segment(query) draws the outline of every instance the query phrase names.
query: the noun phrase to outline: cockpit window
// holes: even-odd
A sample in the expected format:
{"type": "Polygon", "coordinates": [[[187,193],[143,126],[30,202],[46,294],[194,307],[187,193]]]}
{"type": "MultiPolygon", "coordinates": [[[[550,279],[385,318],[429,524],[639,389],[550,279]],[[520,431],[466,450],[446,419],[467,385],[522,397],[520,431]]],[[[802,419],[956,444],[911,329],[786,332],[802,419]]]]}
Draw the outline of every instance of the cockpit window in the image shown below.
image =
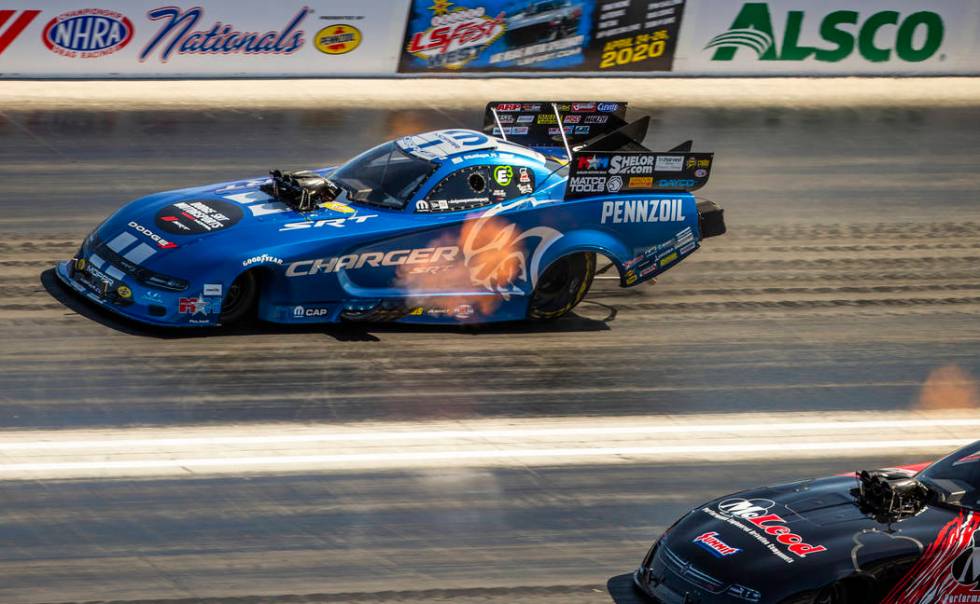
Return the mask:
{"type": "Polygon", "coordinates": [[[939,480],[952,481],[959,488],[965,489],[966,492],[960,501],[960,505],[973,509],[980,509],[980,440],[978,442],[959,450],[928,467],[919,474],[918,479],[927,482],[939,480]]]}
{"type": "Polygon", "coordinates": [[[416,202],[416,211],[420,213],[431,213],[473,209],[506,200],[512,199],[531,194],[534,189],[534,175],[532,170],[525,167],[506,165],[474,166],[461,169],[447,176],[434,187],[425,198],[416,202]]]}
{"type": "Polygon", "coordinates": [[[329,176],[330,180],[346,191],[351,201],[399,209],[404,208],[411,197],[425,181],[435,168],[434,164],[403,152],[393,141],[368,150],[349,161],[329,176]]]}

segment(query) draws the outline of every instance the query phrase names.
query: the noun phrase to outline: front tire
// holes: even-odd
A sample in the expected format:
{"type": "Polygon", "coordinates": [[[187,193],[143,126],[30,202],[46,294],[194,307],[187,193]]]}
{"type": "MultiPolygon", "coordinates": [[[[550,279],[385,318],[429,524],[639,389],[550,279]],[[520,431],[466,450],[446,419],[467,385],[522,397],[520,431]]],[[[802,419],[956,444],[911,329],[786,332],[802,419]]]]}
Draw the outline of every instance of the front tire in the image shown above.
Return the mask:
{"type": "Polygon", "coordinates": [[[221,325],[234,325],[253,317],[258,295],[258,280],[254,272],[250,271],[242,274],[229,286],[222,303],[222,310],[220,319],[221,325]]]}
{"type": "Polygon", "coordinates": [[[577,253],[560,258],[551,264],[539,278],[531,297],[528,313],[529,318],[535,320],[549,320],[558,318],[568,313],[583,300],[591,285],[596,271],[596,255],[592,253],[577,253]]]}

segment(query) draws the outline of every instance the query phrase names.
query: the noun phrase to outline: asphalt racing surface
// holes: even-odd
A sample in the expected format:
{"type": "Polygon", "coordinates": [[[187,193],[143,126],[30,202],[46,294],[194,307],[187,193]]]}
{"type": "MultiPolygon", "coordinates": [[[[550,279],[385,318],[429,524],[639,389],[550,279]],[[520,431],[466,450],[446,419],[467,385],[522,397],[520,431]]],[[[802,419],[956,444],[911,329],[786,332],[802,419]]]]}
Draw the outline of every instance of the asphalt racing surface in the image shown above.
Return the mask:
{"type": "Polygon", "coordinates": [[[86,233],[122,203],[154,191],[336,163],[386,138],[441,127],[480,127],[482,107],[450,111],[422,105],[409,110],[0,111],[0,561],[0,602],[630,602],[627,578],[653,539],[683,511],[709,498],[761,483],[926,460],[980,436],[976,382],[980,369],[980,137],[980,108],[914,108],[705,110],[659,109],[649,100],[635,99],[631,115],[653,115],[648,147],[667,148],[693,137],[696,149],[716,152],[712,181],[701,193],[724,206],[729,230],[652,285],[622,291],[614,279],[599,279],[575,315],[547,325],[452,329],[369,326],[296,329],[265,326],[232,332],[174,335],[120,323],[65,293],[48,271],[56,260],[71,256],[86,233]]]}

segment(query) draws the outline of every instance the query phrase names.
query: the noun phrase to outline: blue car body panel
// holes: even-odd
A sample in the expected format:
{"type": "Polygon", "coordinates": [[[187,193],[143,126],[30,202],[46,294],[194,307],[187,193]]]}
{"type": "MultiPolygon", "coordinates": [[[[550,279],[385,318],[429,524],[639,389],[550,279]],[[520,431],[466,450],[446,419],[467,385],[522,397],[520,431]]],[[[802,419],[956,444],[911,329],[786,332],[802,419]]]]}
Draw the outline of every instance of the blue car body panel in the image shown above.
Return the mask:
{"type": "MultiPolygon", "coordinates": [[[[528,304],[538,278],[555,259],[576,252],[597,252],[610,258],[620,271],[622,287],[635,286],[673,267],[701,246],[699,215],[694,197],[688,192],[613,194],[565,200],[567,177],[554,172],[553,164],[536,152],[469,129],[433,132],[444,144],[430,144],[423,135],[398,140],[401,150],[432,162],[434,170],[400,210],[352,201],[346,193],[310,212],[298,212],[259,189],[271,179],[262,177],[154,194],[132,202],[115,212],[87,238],[75,259],[58,264],[57,275],[62,281],[100,305],[136,321],[163,326],[203,326],[220,324],[222,301],[233,283],[244,271],[257,270],[260,274],[259,319],[279,323],[336,322],[346,312],[365,310],[387,302],[403,304],[408,310],[396,319],[405,323],[453,323],[524,320],[528,304]],[[533,181],[533,192],[501,198],[475,209],[424,211],[431,193],[447,175],[473,166],[489,167],[498,183],[507,178],[533,181]],[[131,295],[119,296],[120,287],[131,295]]],[[[335,168],[315,171],[327,177],[335,168]]]]}

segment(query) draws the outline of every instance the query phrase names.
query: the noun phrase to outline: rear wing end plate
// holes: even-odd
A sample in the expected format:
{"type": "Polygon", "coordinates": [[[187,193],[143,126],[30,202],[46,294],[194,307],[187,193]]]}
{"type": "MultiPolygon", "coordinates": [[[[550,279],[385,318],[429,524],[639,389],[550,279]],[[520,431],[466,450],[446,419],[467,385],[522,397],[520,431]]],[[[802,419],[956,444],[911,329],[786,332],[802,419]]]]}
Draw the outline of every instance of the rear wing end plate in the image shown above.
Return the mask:
{"type": "Polygon", "coordinates": [[[627,103],[623,101],[533,101],[505,102],[495,101],[487,104],[484,117],[483,132],[536,150],[543,153],[568,158],[561,128],[571,148],[615,131],[626,124],[625,118],[627,103]]]}

